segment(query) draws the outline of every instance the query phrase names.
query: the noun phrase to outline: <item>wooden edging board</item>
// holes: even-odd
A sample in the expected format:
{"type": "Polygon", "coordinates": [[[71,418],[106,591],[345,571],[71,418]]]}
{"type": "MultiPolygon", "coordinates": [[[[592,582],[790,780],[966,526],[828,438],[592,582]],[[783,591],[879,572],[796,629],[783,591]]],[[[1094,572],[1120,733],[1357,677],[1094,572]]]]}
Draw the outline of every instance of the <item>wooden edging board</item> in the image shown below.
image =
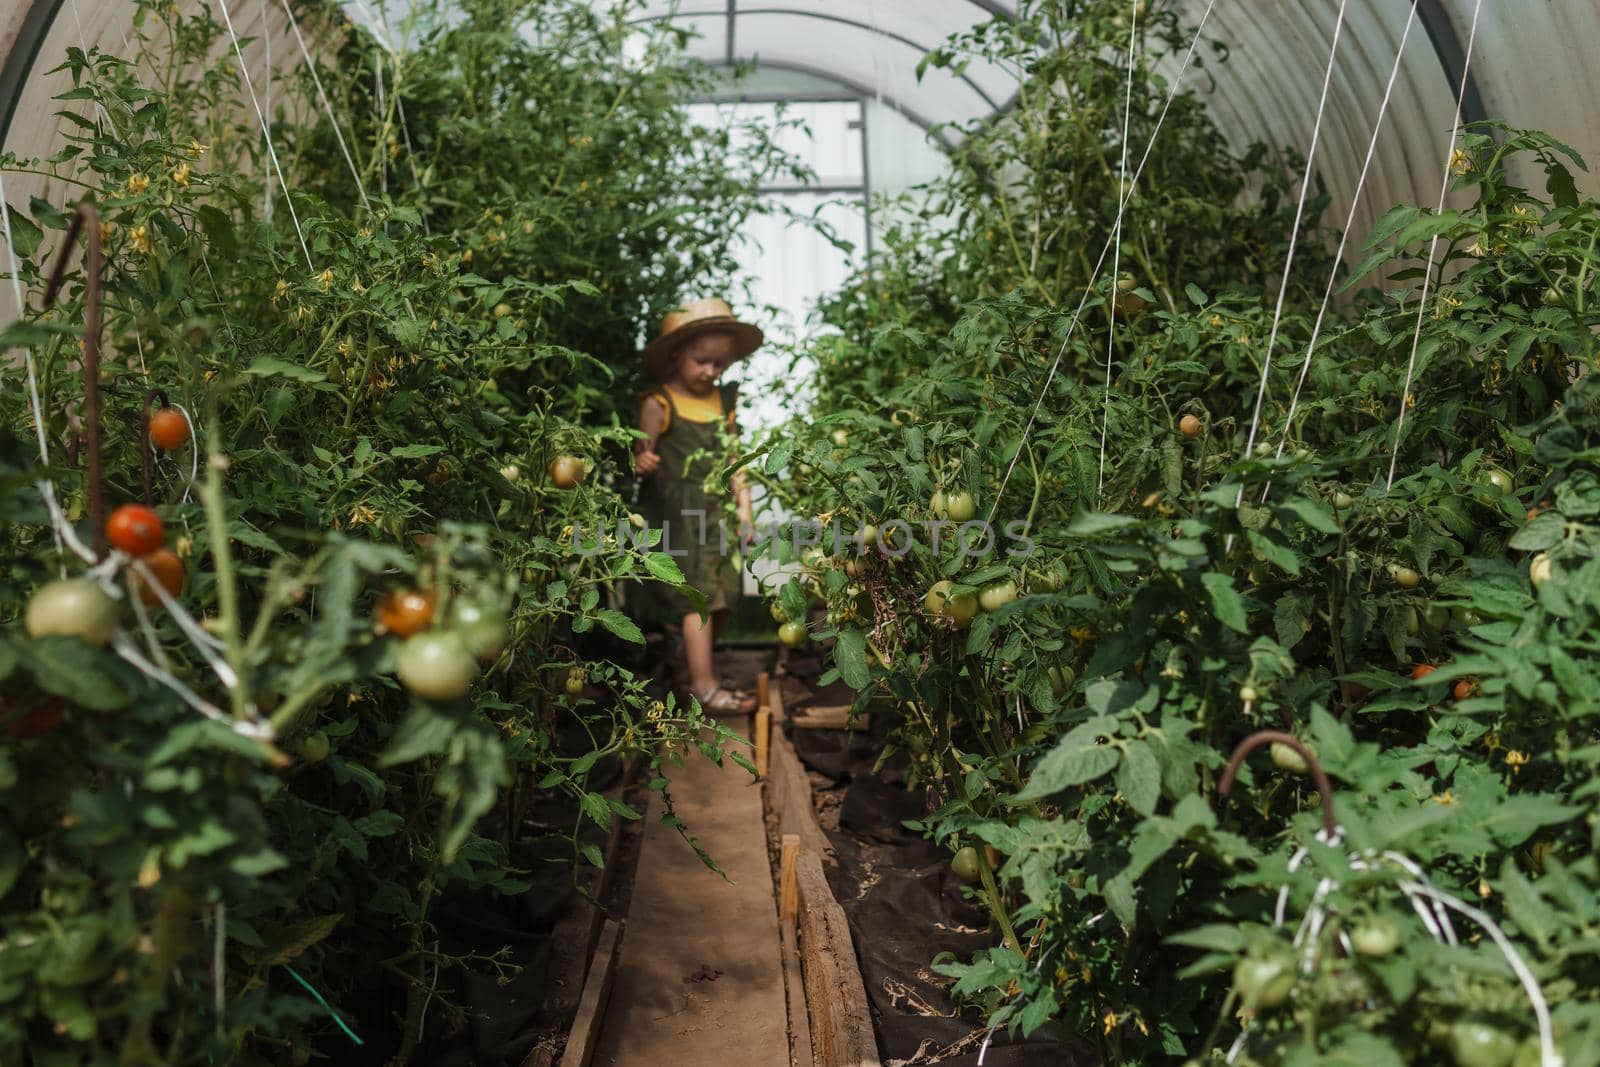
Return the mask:
{"type": "Polygon", "coordinates": [[[615,964],[621,939],[622,927],[614,920],[607,920],[603,926],[592,965],[584,985],[576,1016],[559,1067],[589,1067],[593,1054],[616,969],[615,964]]]}
{"type": "MultiPolygon", "coordinates": [[[[781,687],[775,679],[769,686],[773,727],[769,741],[770,776],[766,780],[766,800],[778,819],[783,848],[780,888],[781,910],[794,909],[795,923],[780,922],[787,941],[791,930],[796,931],[812,1059],[816,1067],[880,1067],[871,1015],[846,917],[831,891],[821,864],[830,847],[816,819],[809,781],[794,749],[783,730],[781,687]]],[[[797,1050],[803,1053],[798,1020],[792,1020],[797,1050]]]]}

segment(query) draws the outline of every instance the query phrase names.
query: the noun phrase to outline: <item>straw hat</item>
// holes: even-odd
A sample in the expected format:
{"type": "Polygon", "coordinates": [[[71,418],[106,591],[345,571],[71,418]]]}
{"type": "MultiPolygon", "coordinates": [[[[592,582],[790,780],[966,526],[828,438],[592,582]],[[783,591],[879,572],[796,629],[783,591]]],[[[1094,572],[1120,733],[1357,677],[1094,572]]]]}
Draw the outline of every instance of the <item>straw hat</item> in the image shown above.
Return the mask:
{"type": "Polygon", "coordinates": [[[658,380],[667,376],[672,364],[672,356],[679,344],[696,335],[715,330],[727,332],[735,339],[736,359],[743,359],[756,350],[764,341],[764,334],[758,327],[739,321],[726,301],[716,298],[703,298],[686,302],[663,318],[658,336],[643,350],[641,358],[645,374],[658,380]]]}

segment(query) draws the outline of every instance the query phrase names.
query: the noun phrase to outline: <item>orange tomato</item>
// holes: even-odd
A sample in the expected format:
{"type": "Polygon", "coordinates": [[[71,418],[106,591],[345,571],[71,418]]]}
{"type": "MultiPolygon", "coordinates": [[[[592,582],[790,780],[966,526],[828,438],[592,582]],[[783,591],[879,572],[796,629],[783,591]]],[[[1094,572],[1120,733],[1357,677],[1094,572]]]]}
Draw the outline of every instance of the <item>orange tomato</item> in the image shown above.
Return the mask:
{"type": "Polygon", "coordinates": [[[1456,682],[1453,688],[1453,696],[1456,701],[1464,701],[1477,694],[1477,683],[1471,679],[1463,679],[1456,682]]]}
{"type": "Polygon", "coordinates": [[[1193,439],[1198,438],[1203,431],[1203,425],[1200,419],[1192,414],[1186,414],[1179,420],[1179,430],[1186,438],[1193,439]]]}
{"type": "Polygon", "coordinates": [[[1434,673],[1437,668],[1429,664],[1419,664],[1412,669],[1410,677],[1414,680],[1421,680],[1434,673]]]}
{"type": "Polygon", "coordinates": [[[386,595],[377,605],[377,615],[379,623],[384,630],[399,637],[409,637],[425,629],[432,621],[435,609],[435,599],[432,594],[414,590],[399,590],[386,595]]]}
{"type": "MultiPolygon", "coordinates": [[[[163,548],[141,557],[141,561],[153,572],[155,578],[171,597],[177,598],[185,585],[185,569],[181,560],[173,551],[163,548]]],[[[156,590],[138,570],[130,570],[134,588],[143,603],[153,606],[162,602],[156,590]]]]}
{"type": "Polygon", "coordinates": [[[182,448],[190,439],[189,421],[180,410],[172,407],[163,407],[150,417],[147,429],[151,441],[156,447],[169,452],[182,448]]]}
{"type": "Polygon", "coordinates": [[[154,510],[139,504],[123,504],[112,513],[107,523],[107,536],[113,546],[131,555],[144,557],[163,547],[165,538],[164,523],[154,510]]]}

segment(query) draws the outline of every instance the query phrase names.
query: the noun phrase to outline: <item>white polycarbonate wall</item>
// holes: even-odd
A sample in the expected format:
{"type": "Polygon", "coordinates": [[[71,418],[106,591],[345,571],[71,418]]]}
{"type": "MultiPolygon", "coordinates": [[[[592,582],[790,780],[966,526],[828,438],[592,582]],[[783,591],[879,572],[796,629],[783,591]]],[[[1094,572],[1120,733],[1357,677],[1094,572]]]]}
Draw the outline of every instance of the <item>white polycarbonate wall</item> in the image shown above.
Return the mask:
{"type": "MultiPolygon", "coordinates": [[[[924,177],[937,158],[904,152],[909,122],[874,121],[878,110],[923,126],[981,118],[1004,108],[1014,89],[1012,72],[977,62],[958,75],[932,70],[916,75],[921,56],[951,33],[1014,10],[1013,0],[653,0],[632,9],[641,27],[673,19],[700,32],[691,52],[713,64],[755,60],[770,78],[790,77],[868,100],[868,172],[873,188],[896,188],[924,177]]],[[[1337,12],[1346,9],[1317,160],[1334,200],[1330,221],[1343,221],[1412,3],[1402,0],[1215,0],[1205,35],[1230,46],[1232,59],[1190,80],[1210,93],[1223,134],[1238,145],[1257,139],[1308,148],[1337,12]]],[[[1590,59],[1600,41],[1600,0],[1481,0],[1467,113],[1545,129],[1600,165],[1600,110],[1591,106],[1598,87],[1590,59]]],[[[1416,0],[1416,15],[1355,226],[1357,240],[1374,215],[1401,199],[1432,203],[1437,196],[1461,63],[1480,0],[1416,0]]],[[[25,157],[50,155],[61,143],[53,96],[67,86],[63,76],[42,73],[59,64],[67,47],[86,44],[120,52],[133,8],[127,0],[0,0],[0,119],[9,116],[0,143],[25,157]]],[[[298,48],[283,27],[283,0],[177,0],[187,10],[206,4],[221,17],[225,1],[241,35],[257,38],[245,53],[258,82],[301,61],[298,48]]],[[[15,203],[42,189],[34,179],[11,175],[7,195],[15,203]]],[[[346,7],[354,18],[372,20],[378,0],[354,0],[346,7]]],[[[1179,4],[1192,27],[1209,0],[1164,0],[1179,4]]],[[[388,0],[389,23],[402,23],[406,0],[388,0]]],[[[1600,175],[1579,175],[1584,192],[1600,192],[1600,175]]],[[[1542,174],[1520,175],[1537,189],[1542,174]]]]}

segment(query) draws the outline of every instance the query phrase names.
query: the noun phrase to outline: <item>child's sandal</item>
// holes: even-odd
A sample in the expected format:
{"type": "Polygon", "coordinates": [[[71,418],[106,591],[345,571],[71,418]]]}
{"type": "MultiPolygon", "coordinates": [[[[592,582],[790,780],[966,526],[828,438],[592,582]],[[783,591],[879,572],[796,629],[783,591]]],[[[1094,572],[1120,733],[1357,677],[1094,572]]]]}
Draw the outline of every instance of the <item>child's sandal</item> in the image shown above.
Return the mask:
{"type": "Polygon", "coordinates": [[[735,693],[717,685],[705,695],[695,694],[703,709],[709,713],[723,715],[749,715],[755,711],[755,700],[747,695],[735,693]]]}

